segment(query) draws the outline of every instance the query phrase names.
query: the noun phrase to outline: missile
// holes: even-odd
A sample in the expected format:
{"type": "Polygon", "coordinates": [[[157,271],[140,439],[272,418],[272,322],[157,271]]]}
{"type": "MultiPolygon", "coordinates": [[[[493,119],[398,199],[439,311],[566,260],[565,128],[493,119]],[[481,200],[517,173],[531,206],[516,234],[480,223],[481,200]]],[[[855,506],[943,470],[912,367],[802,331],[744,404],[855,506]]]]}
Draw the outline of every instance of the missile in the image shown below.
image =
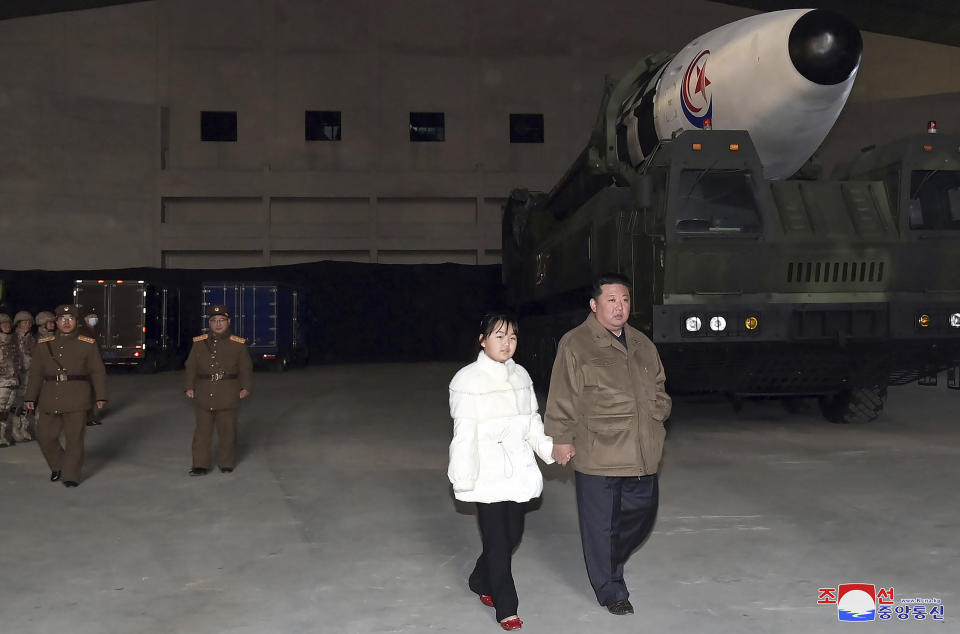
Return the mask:
{"type": "Polygon", "coordinates": [[[818,9],[795,9],[764,13],[721,26],[687,44],[652,75],[641,75],[621,105],[617,121],[617,154],[636,168],[652,153],[660,140],[667,140],[685,129],[706,128],[748,131],[760,156],[766,179],[783,179],[795,173],[820,145],[839,116],[853,85],[861,61],[862,39],[858,28],[839,13],[818,9]]]}

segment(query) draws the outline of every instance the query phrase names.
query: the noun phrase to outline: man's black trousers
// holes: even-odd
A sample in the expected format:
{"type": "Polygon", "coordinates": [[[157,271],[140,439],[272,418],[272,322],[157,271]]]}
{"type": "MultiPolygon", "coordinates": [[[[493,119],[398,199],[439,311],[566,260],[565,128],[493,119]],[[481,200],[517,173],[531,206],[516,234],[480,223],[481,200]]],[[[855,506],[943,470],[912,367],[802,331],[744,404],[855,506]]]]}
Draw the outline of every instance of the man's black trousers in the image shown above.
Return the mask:
{"type": "Polygon", "coordinates": [[[481,595],[490,595],[493,599],[498,620],[517,614],[518,598],[512,574],[511,561],[513,552],[519,544],[523,534],[525,505],[517,502],[506,501],[493,503],[477,503],[479,525],[483,548],[482,552],[469,579],[469,586],[472,591],[481,595]]]}
{"type": "Polygon", "coordinates": [[[607,606],[630,597],[623,578],[624,565],[633,551],[637,549],[652,531],[658,506],[659,491],[657,475],[622,477],[588,475],[576,471],[575,478],[579,520],[584,556],[589,579],[600,604],[607,606]]]}

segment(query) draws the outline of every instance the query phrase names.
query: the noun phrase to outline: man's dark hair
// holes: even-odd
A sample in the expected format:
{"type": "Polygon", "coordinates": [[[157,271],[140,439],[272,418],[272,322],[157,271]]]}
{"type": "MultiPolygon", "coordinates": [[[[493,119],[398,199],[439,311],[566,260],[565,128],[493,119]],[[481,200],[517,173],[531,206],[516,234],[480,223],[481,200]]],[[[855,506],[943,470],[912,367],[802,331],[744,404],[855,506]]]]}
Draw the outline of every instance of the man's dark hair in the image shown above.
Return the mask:
{"type": "Polygon", "coordinates": [[[621,284],[625,286],[632,292],[632,288],[631,283],[628,277],[622,274],[613,272],[610,272],[599,275],[594,281],[592,291],[592,298],[596,300],[602,295],[602,286],[609,284],[621,284]]]}

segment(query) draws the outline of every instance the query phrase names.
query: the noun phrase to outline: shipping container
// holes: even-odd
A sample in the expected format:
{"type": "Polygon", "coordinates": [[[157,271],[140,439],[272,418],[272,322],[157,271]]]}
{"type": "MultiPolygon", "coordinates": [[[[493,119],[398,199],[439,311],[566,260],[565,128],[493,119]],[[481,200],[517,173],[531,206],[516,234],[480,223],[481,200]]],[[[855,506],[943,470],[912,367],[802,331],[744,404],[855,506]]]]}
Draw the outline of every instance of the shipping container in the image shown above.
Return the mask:
{"type": "MultiPolygon", "coordinates": [[[[180,290],[152,285],[142,280],[76,280],[74,287],[74,300],[83,315],[90,310],[97,312],[100,320],[97,325],[104,364],[135,366],[141,371],[148,372],[176,367],[182,362],[189,339],[182,330],[180,290]]],[[[84,328],[80,322],[78,328],[84,328]]]]}
{"type": "Polygon", "coordinates": [[[221,304],[226,306],[231,318],[230,330],[234,334],[245,338],[255,365],[281,371],[292,365],[305,364],[307,359],[307,348],[302,338],[301,327],[303,312],[302,299],[298,290],[271,282],[205,282],[202,287],[203,333],[208,331],[206,312],[211,305],[221,304]]]}

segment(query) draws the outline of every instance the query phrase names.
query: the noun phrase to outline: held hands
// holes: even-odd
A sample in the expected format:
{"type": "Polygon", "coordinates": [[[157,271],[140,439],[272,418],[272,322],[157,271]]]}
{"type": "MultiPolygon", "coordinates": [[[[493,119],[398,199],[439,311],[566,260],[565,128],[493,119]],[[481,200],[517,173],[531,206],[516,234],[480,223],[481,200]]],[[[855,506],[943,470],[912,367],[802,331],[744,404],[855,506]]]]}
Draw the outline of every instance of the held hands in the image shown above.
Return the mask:
{"type": "Polygon", "coordinates": [[[249,396],[250,392],[246,389],[241,389],[239,393],[239,399],[243,399],[249,396]]]}
{"type": "Polygon", "coordinates": [[[24,404],[27,410],[32,411],[36,410],[35,409],[35,403],[33,402],[28,401],[24,403],[24,404]]]}
{"type": "Polygon", "coordinates": [[[193,389],[186,389],[185,392],[186,397],[190,399],[193,399],[195,395],[193,389]]]}
{"type": "Polygon", "coordinates": [[[563,466],[566,466],[570,459],[574,457],[576,452],[573,444],[555,444],[552,451],[552,458],[558,463],[563,466]]]}
{"type": "Polygon", "coordinates": [[[98,400],[97,399],[96,404],[97,409],[103,409],[108,401],[102,400],[98,400]]]}

